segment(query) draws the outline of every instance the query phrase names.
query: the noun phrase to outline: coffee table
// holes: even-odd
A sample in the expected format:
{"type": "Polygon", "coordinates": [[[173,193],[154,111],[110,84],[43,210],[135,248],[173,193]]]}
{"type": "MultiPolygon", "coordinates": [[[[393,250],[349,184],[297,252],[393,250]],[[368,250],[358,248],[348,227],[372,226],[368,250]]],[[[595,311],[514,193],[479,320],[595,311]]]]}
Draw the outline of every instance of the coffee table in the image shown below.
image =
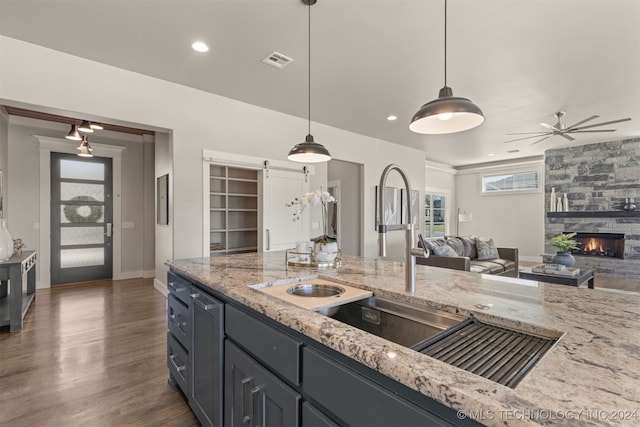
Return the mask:
{"type": "Polygon", "coordinates": [[[574,286],[579,286],[585,282],[588,282],[588,289],[594,289],[595,285],[594,271],[580,268],[580,274],[574,277],[532,272],[531,267],[525,268],[519,271],[519,278],[524,279],[540,281],[550,283],[574,286]]]}

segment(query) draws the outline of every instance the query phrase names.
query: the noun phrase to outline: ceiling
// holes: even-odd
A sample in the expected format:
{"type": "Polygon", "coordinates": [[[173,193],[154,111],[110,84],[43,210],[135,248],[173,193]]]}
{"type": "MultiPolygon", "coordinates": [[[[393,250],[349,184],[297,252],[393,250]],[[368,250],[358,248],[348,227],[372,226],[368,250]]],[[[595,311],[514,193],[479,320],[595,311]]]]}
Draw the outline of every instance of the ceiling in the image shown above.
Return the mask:
{"type": "MultiPolygon", "coordinates": [[[[446,135],[418,135],[408,130],[408,122],[421,105],[435,98],[444,82],[444,0],[319,0],[312,8],[311,120],[425,151],[425,159],[456,166],[540,155],[547,149],[574,144],[640,136],[640,0],[450,0],[448,6],[448,83],[455,95],[472,99],[485,113],[486,123],[469,131],[446,135]],[[530,139],[506,144],[507,133],[543,131],[540,122],[555,124],[553,113],[564,110],[567,125],[596,114],[599,122],[629,117],[633,120],[612,126],[618,130],[612,134],[580,133],[573,144],[558,135],[533,146],[530,139]],[[390,113],[399,117],[395,123],[385,120],[390,113]]],[[[300,117],[307,118],[307,7],[298,0],[133,0],[123,1],[101,0],[0,0],[0,34],[300,117]],[[275,50],[295,60],[282,70],[263,64],[261,60],[275,50]],[[209,44],[210,51],[202,55],[189,47],[196,38],[209,44]]],[[[330,149],[341,141],[316,140],[330,149]]]]}

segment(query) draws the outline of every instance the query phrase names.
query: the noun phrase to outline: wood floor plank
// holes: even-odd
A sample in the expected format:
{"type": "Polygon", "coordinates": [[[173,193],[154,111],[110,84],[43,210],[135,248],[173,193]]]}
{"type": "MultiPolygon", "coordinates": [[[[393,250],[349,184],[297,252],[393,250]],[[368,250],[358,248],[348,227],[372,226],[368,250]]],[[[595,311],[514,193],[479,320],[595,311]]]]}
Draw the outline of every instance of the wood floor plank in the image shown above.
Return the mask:
{"type": "Polygon", "coordinates": [[[0,426],[197,426],[198,424],[181,392],[167,384],[168,373],[166,365],[166,299],[154,289],[152,279],[133,279],[121,281],[103,281],[62,286],[38,290],[33,304],[25,318],[22,332],[10,334],[7,327],[0,328],[0,426]]]}

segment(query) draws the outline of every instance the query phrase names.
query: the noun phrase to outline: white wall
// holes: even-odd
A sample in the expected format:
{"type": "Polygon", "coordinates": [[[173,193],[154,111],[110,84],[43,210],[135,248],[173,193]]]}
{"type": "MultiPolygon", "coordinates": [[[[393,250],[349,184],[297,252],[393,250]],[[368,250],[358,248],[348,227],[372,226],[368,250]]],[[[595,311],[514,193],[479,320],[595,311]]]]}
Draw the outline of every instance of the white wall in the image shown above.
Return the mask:
{"type": "MultiPolygon", "coordinates": [[[[4,193],[4,200],[3,202],[6,210],[9,197],[8,196],[7,179],[6,174],[8,163],[8,123],[9,117],[5,115],[1,110],[0,113],[0,169],[6,173],[3,176],[2,188],[4,193]]],[[[5,218],[8,212],[9,211],[4,212],[5,218]]]]}
{"type": "MultiPolygon", "coordinates": [[[[172,130],[174,227],[173,256],[177,258],[202,257],[203,238],[202,221],[202,148],[280,160],[284,160],[290,148],[303,139],[306,133],[306,120],[87,60],[6,37],[1,37],[0,61],[3,65],[3,72],[0,76],[0,100],[10,104],[29,104],[62,111],[77,111],[91,115],[172,130]]],[[[424,154],[419,151],[312,122],[311,130],[317,141],[325,145],[336,159],[364,163],[364,255],[374,257],[377,253],[377,234],[374,229],[374,188],[385,165],[396,162],[408,172],[414,188],[424,195],[424,154]]],[[[403,237],[389,236],[392,258],[402,254],[397,244],[403,237]]],[[[395,175],[389,179],[389,185],[401,186],[395,175]]],[[[324,169],[326,187],[326,167],[316,170],[317,179],[324,169]]]]}
{"type": "Polygon", "coordinates": [[[361,223],[362,213],[360,208],[362,195],[362,184],[361,180],[362,168],[360,164],[333,159],[328,164],[328,171],[327,175],[329,181],[339,181],[340,185],[340,193],[338,203],[341,210],[340,228],[339,232],[342,252],[347,255],[360,255],[361,237],[361,223]]]}
{"type": "MultiPolygon", "coordinates": [[[[168,260],[173,259],[173,224],[175,220],[174,215],[174,190],[173,181],[174,177],[173,170],[172,154],[173,148],[171,135],[164,133],[157,133],[155,136],[155,179],[166,174],[169,174],[169,192],[168,196],[169,206],[169,225],[159,225],[155,220],[155,276],[154,285],[157,289],[166,294],[166,276],[168,269],[164,263],[168,260]]],[[[156,193],[154,199],[157,207],[157,195],[156,193]]]]}
{"type": "MultiPolygon", "coordinates": [[[[49,136],[55,138],[63,138],[70,129],[67,125],[12,116],[9,121],[8,132],[8,156],[10,160],[6,170],[7,190],[10,200],[8,228],[14,238],[21,238],[26,245],[26,249],[40,251],[39,243],[39,212],[40,208],[39,197],[40,188],[39,161],[39,145],[33,135],[49,136]]],[[[140,137],[99,130],[89,138],[92,143],[122,146],[126,147],[122,157],[122,202],[121,214],[122,222],[130,223],[132,227],[124,230],[121,234],[121,270],[118,277],[142,277],[145,267],[142,253],[153,252],[153,233],[146,240],[144,234],[144,224],[146,220],[144,214],[145,193],[143,187],[143,146],[140,137]]],[[[39,287],[48,287],[49,283],[40,283],[40,271],[37,270],[39,287]]],[[[154,194],[147,194],[148,198],[154,194]]]]}
{"type": "MultiPolygon", "coordinates": [[[[483,169],[479,168],[467,170],[460,170],[456,176],[456,205],[468,212],[473,213],[473,221],[460,223],[460,235],[476,235],[491,238],[501,247],[517,247],[519,251],[519,259],[527,261],[541,261],[541,255],[544,250],[544,192],[521,194],[487,195],[481,195],[481,173],[499,173],[503,171],[512,171],[523,166],[515,164],[511,166],[496,167],[483,169]]],[[[531,163],[524,168],[528,170],[539,168],[542,174],[543,161],[531,163]]],[[[541,185],[544,186],[544,179],[541,174],[541,185]]]]}

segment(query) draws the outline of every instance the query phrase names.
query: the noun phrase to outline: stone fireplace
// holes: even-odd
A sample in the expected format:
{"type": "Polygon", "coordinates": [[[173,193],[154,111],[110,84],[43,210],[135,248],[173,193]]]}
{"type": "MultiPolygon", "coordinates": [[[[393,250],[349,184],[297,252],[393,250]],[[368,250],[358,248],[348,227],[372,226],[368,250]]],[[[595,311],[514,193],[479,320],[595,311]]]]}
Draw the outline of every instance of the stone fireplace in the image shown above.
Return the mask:
{"type": "MultiPolygon", "coordinates": [[[[556,195],[563,196],[566,192],[569,203],[569,212],[547,212],[545,220],[545,242],[560,233],[577,232],[582,246],[576,257],[576,267],[592,269],[602,275],[640,278],[640,210],[628,211],[623,209],[627,198],[640,199],[640,138],[622,140],[548,150],[545,154],[545,205],[550,206],[550,194],[554,188],[556,195]]],[[[553,254],[556,249],[547,244],[544,253],[553,254]]]]}

